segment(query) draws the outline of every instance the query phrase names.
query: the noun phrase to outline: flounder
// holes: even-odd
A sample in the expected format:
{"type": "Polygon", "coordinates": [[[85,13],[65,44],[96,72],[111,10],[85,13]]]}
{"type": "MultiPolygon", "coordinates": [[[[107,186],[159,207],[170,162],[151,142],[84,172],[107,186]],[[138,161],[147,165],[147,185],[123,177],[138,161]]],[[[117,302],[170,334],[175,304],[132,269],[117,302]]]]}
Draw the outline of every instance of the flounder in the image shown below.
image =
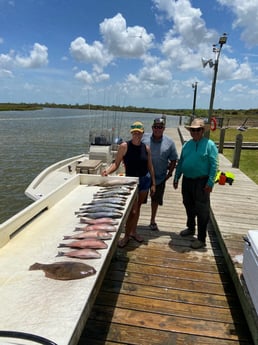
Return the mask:
{"type": "Polygon", "coordinates": [[[49,264],[34,263],[34,264],[29,267],[29,270],[42,270],[45,272],[45,276],[52,279],[61,280],[71,280],[84,278],[95,274],[96,270],[91,266],[84,263],[67,261],[62,261],[64,262],[57,262],[49,264]]]}

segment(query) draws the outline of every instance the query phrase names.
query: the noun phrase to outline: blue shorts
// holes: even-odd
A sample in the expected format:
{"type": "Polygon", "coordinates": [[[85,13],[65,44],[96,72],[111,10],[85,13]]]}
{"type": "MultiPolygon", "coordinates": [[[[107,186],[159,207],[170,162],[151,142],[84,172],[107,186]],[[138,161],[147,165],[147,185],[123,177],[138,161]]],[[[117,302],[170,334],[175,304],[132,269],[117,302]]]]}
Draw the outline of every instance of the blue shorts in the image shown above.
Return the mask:
{"type": "Polygon", "coordinates": [[[138,191],[140,192],[144,191],[148,191],[151,185],[151,177],[149,173],[148,172],[145,176],[139,177],[138,191]]]}

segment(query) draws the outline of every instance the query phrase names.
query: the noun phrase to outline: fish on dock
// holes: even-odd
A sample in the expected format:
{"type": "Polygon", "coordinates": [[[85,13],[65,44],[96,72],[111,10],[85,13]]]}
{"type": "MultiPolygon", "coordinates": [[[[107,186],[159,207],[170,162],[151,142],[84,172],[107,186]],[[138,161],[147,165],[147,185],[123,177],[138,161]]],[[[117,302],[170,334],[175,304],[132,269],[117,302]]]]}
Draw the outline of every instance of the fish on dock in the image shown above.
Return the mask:
{"type": "Polygon", "coordinates": [[[97,193],[99,192],[93,194],[93,196],[94,200],[95,198],[99,199],[110,198],[115,198],[120,197],[118,198],[125,202],[126,202],[127,198],[127,195],[123,194],[116,194],[108,192],[106,193],[97,193]]]}
{"type": "Polygon", "coordinates": [[[117,186],[111,186],[101,187],[100,190],[101,191],[119,190],[122,190],[131,191],[135,188],[133,186],[123,185],[119,185],[117,186]]]}
{"type": "Polygon", "coordinates": [[[99,191],[95,193],[94,192],[94,197],[99,196],[103,196],[114,197],[118,196],[123,197],[125,197],[131,194],[131,191],[127,191],[121,190],[122,191],[116,190],[112,191],[112,190],[108,191],[99,191]]]}
{"type": "Polygon", "coordinates": [[[75,214],[78,215],[86,213],[106,212],[114,212],[118,211],[119,212],[123,211],[123,209],[121,209],[114,207],[110,207],[106,205],[97,205],[95,206],[89,207],[82,209],[78,211],[75,211],[75,214]]]}
{"type": "Polygon", "coordinates": [[[109,232],[102,230],[91,230],[87,231],[83,231],[83,232],[72,235],[67,235],[63,237],[63,240],[74,239],[81,239],[92,238],[104,240],[108,240],[112,239],[112,234],[109,232]]]}
{"type": "Polygon", "coordinates": [[[84,278],[95,274],[96,270],[91,266],[84,263],[67,261],[62,261],[64,262],[57,262],[49,264],[35,263],[29,267],[29,270],[42,270],[45,272],[45,276],[48,278],[59,280],[71,280],[84,278]]]}
{"type": "Polygon", "coordinates": [[[94,239],[90,238],[91,239],[85,239],[74,241],[67,243],[60,243],[58,247],[59,248],[65,247],[76,248],[82,248],[101,249],[105,249],[109,246],[102,240],[98,239],[94,239]]]}
{"type": "Polygon", "coordinates": [[[124,206],[126,204],[126,200],[124,198],[120,198],[114,197],[116,198],[94,198],[91,202],[87,203],[84,203],[81,205],[85,206],[98,204],[102,204],[105,203],[124,206]]]}
{"type": "Polygon", "coordinates": [[[57,257],[64,256],[81,259],[97,259],[101,258],[101,254],[96,250],[91,248],[85,248],[83,249],[74,250],[67,252],[65,252],[59,251],[57,255],[56,255],[57,257]]]}
{"type": "Polygon", "coordinates": [[[102,224],[117,225],[118,223],[118,221],[114,219],[106,217],[105,217],[94,219],[86,217],[81,217],[80,220],[81,223],[92,224],[90,225],[97,224],[102,224]]]}
{"type": "Polygon", "coordinates": [[[104,218],[108,218],[115,219],[120,218],[124,215],[123,214],[122,212],[115,211],[103,212],[99,211],[101,212],[84,213],[83,217],[80,218],[80,221],[83,222],[84,222],[84,217],[94,219],[104,218]]]}
{"type": "Polygon", "coordinates": [[[122,178],[112,179],[112,180],[106,177],[103,177],[102,181],[101,181],[97,183],[92,184],[92,185],[104,187],[111,186],[128,185],[134,185],[138,183],[136,180],[137,179],[131,179],[120,177],[122,178]]]}
{"type": "Polygon", "coordinates": [[[117,230],[117,227],[111,224],[102,223],[99,223],[95,224],[89,224],[81,226],[77,226],[74,231],[84,231],[82,232],[97,231],[114,232],[118,231],[117,230]]]}
{"type": "Polygon", "coordinates": [[[75,212],[83,212],[87,210],[91,210],[96,209],[102,207],[108,208],[110,211],[110,209],[119,210],[124,210],[124,205],[116,204],[109,203],[105,201],[102,201],[102,203],[96,204],[90,204],[86,206],[81,207],[78,209],[80,210],[75,212]]]}

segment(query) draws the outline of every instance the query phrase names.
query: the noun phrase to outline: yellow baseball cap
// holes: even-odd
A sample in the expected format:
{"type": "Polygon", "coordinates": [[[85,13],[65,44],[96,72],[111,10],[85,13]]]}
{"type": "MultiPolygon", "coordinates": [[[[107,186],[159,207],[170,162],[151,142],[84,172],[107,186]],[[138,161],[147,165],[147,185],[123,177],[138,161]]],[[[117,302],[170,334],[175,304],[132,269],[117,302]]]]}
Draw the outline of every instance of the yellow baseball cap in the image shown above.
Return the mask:
{"type": "Polygon", "coordinates": [[[142,123],[138,121],[136,122],[134,122],[131,126],[130,132],[133,133],[131,132],[137,131],[141,133],[144,133],[144,127],[142,123]]]}

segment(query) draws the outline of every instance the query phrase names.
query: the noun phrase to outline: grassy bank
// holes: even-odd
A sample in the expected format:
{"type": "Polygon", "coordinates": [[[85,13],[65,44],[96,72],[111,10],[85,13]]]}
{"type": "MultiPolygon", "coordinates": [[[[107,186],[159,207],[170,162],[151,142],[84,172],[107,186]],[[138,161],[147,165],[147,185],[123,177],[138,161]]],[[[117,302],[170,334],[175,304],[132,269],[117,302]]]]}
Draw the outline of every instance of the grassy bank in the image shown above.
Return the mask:
{"type": "Polygon", "coordinates": [[[31,104],[21,103],[17,104],[13,103],[0,103],[0,111],[22,111],[35,110],[42,109],[42,106],[41,106],[37,104],[31,104]]]}
{"type": "MultiPolygon", "coordinates": [[[[239,169],[252,179],[258,185],[258,150],[242,150],[241,153],[239,169]]],[[[243,135],[243,142],[258,142],[258,128],[249,128],[249,129],[241,133],[243,135]]],[[[226,130],[225,141],[230,141],[235,142],[237,134],[240,133],[237,129],[231,128],[226,130]]],[[[232,162],[233,158],[234,150],[232,149],[224,149],[223,152],[224,156],[232,162]]],[[[210,138],[215,141],[219,141],[220,131],[219,129],[213,132],[210,132],[210,138]]]]}

